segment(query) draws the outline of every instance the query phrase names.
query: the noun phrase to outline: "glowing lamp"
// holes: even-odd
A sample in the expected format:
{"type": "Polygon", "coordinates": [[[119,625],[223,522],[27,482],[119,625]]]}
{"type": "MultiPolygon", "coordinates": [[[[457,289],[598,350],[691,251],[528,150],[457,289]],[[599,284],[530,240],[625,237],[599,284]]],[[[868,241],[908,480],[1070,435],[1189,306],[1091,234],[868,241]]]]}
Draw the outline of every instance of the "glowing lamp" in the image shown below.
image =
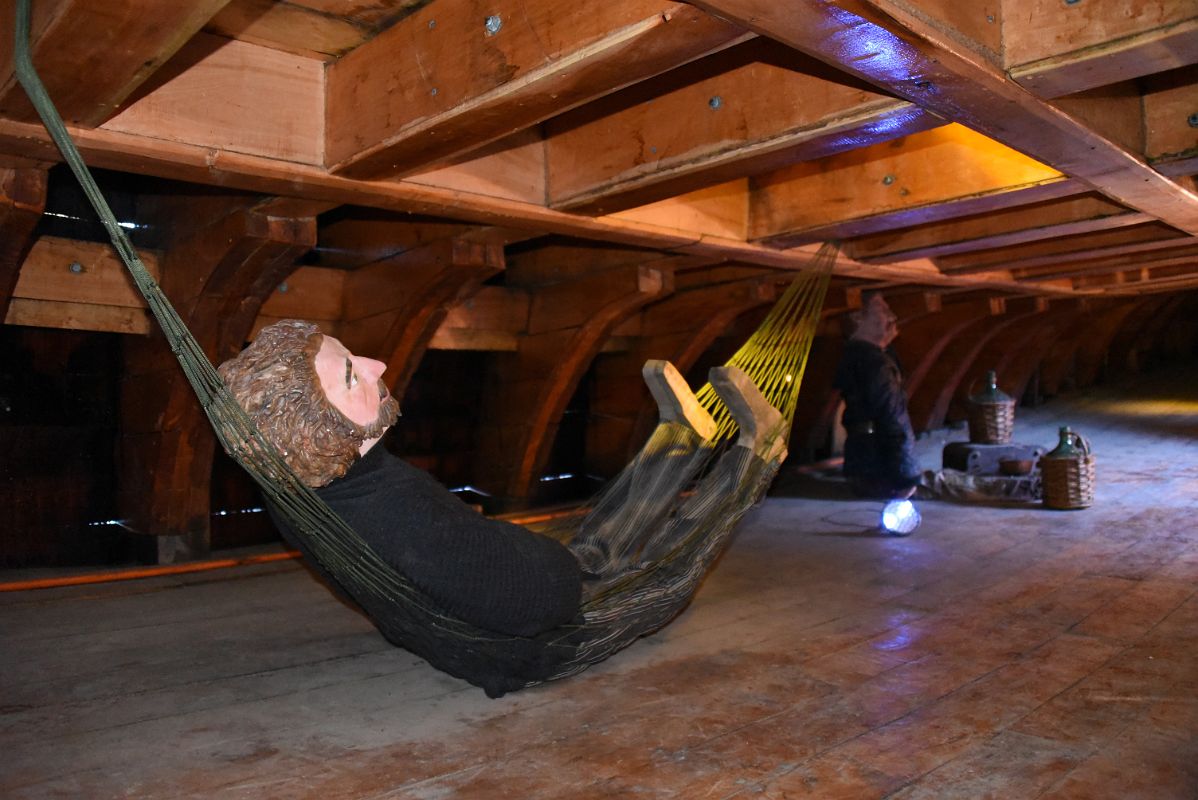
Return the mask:
{"type": "Polygon", "coordinates": [[[911,501],[907,499],[889,501],[884,507],[881,515],[880,524],[881,528],[892,535],[905,536],[910,534],[917,529],[921,521],[921,516],[911,501]]]}

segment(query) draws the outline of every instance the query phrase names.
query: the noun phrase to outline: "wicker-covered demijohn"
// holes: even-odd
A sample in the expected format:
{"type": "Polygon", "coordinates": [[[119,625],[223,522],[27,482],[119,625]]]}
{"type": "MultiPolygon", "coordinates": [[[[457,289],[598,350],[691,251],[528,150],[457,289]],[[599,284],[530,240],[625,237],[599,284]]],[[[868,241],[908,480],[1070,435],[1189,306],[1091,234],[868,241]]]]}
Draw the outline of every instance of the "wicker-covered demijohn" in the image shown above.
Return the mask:
{"type": "Polygon", "coordinates": [[[1043,502],[1046,507],[1065,510],[1086,508],[1093,504],[1095,480],[1095,461],[1088,439],[1064,426],[1060,430],[1060,444],[1051,452],[1041,457],[1040,463],[1042,479],[1043,502]]]}
{"type": "Polygon", "coordinates": [[[986,386],[981,392],[970,397],[968,405],[968,418],[970,441],[976,444],[1007,444],[1011,442],[1014,425],[1014,399],[998,389],[996,371],[988,371],[986,377],[986,386]]]}

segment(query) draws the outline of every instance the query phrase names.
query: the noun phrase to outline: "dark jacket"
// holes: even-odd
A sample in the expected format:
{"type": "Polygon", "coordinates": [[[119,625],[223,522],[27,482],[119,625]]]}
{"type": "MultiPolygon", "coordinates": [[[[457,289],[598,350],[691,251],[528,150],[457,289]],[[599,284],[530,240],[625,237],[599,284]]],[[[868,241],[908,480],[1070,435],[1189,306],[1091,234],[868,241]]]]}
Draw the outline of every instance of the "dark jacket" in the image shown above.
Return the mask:
{"type": "Polygon", "coordinates": [[[847,342],[834,379],[834,387],[841,392],[846,405],[842,420],[848,434],[845,445],[844,474],[859,487],[868,487],[872,493],[884,494],[912,486],[917,482],[920,472],[913,453],[914,436],[907,409],[907,397],[902,384],[902,375],[897,360],[888,352],[869,342],[851,339],[847,342]]]}

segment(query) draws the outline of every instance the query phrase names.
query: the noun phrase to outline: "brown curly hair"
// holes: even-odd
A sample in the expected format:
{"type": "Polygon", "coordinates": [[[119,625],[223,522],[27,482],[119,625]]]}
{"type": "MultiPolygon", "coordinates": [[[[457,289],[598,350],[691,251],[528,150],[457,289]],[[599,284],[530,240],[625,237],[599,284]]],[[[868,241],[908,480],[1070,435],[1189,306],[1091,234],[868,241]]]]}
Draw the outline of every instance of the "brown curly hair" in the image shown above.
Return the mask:
{"type": "Polygon", "coordinates": [[[268,441],[278,449],[290,467],[305,484],[314,488],[323,486],[344,475],[356,458],[364,441],[380,436],[398,417],[399,403],[389,395],[381,406],[378,418],[367,426],[358,425],[344,416],[326,397],[315,368],[315,357],[323,342],[323,335],[315,324],[298,320],[283,320],[263,328],[253,342],[237,356],[221,364],[218,371],[236,399],[268,441]]]}

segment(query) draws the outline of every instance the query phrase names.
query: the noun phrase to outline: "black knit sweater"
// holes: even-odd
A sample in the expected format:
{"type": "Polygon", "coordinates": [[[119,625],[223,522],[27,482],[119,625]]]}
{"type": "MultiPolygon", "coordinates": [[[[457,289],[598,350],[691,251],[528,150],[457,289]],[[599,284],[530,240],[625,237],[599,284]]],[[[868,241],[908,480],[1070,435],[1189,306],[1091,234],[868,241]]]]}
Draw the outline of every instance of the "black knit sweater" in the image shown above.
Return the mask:
{"type": "MultiPolygon", "coordinates": [[[[520,636],[533,636],[574,619],[580,607],[582,574],[578,563],[569,550],[558,542],[518,526],[479,515],[423,471],[394,456],[379,443],[358,460],[342,478],[315,491],[388,564],[400,572],[448,614],[485,630],[520,636]]],[[[310,555],[278,515],[271,513],[289,543],[310,555]]]]}

